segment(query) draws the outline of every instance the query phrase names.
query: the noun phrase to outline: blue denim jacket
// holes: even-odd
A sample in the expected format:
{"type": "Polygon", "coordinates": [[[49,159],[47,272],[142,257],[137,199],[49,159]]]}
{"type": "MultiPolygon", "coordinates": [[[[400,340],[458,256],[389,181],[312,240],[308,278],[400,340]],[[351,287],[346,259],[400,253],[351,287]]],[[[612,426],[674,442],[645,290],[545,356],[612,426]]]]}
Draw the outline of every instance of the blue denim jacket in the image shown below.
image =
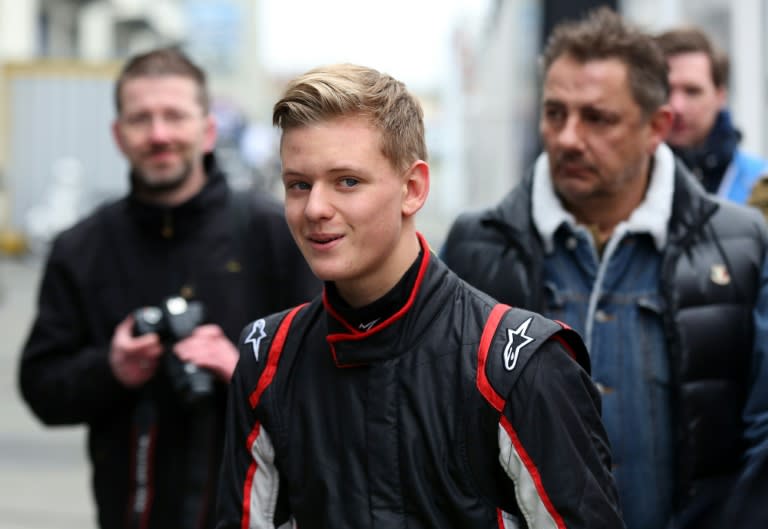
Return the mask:
{"type": "Polygon", "coordinates": [[[603,394],[603,420],[607,430],[613,455],[614,473],[620,495],[625,521],[629,529],[658,529],[664,527],[671,516],[673,491],[673,429],[671,424],[668,355],[662,325],[662,299],[658,291],[661,257],[651,236],[644,234],[629,234],[607,246],[602,261],[598,258],[589,233],[585,228],[563,224],[554,235],[554,251],[545,258],[544,273],[547,293],[545,315],[567,323],[583,335],[590,351],[593,378],[603,394]],[[653,424],[650,429],[642,425],[653,424]]]}
{"type": "Polygon", "coordinates": [[[669,354],[663,321],[664,301],[660,292],[662,255],[667,236],[667,225],[672,210],[674,159],[667,146],[661,146],[656,155],[653,173],[645,198],[628,219],[617,226],[599,257],[590,232],[565,211],[553,192],[548,174],[548,163],[545,157],[539,158],[533,186],[532,215],[545,245],[544,276],[546,295],[543,312],[549,317],[563,321],[581,333],[590,352],[593,379],[603,394],[603,419],[611,445],[615,476],[627,529],[661,529],[673,515],[675,431],[672,423],[669,354]]]}

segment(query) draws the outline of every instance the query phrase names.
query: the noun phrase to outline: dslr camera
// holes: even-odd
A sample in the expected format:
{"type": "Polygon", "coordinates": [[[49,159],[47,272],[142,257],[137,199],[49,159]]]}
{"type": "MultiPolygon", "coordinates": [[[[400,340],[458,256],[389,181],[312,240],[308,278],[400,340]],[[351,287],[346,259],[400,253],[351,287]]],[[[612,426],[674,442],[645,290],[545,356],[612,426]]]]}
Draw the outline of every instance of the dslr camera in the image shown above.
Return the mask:
{"type": "Polygon", "coordinates": [[[194,404],[213,394],[214,389],[213,373],[192,363],[182,361],[171,349],[173,344],[190,335],[197,326],[204,322],[205,316],[204,305],[199,301],[189,301],[181,296],[166,298],[160,306],[148,306],[137,309],[133,314],[135,320],[133,331],[134,337],[154,332],[158,334],[165,347],[162,362],[174,390],[186,404],[194,404]]]}

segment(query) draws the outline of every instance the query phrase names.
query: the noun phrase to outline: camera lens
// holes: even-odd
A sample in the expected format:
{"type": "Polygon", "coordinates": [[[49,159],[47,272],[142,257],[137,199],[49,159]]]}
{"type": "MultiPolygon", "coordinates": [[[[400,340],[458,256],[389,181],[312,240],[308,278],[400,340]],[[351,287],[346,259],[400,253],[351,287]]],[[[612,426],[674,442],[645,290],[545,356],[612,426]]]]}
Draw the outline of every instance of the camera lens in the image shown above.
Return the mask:
{"type": "Polygon", "coordinates": [[[140,310],[140,315],[143,320],[147,323],[151,325],[156,325],[161,321],[162,317],[162,310],[157,307],[145,307],[140,310]]]}

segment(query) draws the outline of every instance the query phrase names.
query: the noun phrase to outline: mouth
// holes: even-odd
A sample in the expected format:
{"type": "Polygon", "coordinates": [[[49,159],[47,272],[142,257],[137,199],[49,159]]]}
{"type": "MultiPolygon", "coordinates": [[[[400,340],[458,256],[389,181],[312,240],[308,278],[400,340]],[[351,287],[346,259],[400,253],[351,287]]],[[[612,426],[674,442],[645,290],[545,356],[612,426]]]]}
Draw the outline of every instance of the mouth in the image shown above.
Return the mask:
{"type": "Polygon", "coordinates": [[[580,175],[591,172],[592,171],[591,167],[581,164],[574,164],[561,164],[556,167],[555,172],[559,174],[567,175],[571,176],[580,175]]]}
{"type": "Polygon", "coordinates": [[[684,130],[686,127],[686,123],[684,119],[683,119],[681,115],[675,114],[672,121],[672,127],[671,125],[672,130],[679,131],[684,130]]]}
{"type": "Polygon", "coordinates": [[[676,133],[685,132],[686,128],[685,124],[681,123],[674,123],[672,127],[672,131],[676,133]]]}
{"type": "Polygon", "coordinates": [[[154,161],[159,160],[161,161],[170,159],[174,157],[173,151],[167,150],[162,151],[158,151],[152,152],[147,155],[147,159],[154,161]]]}
{"type": "Polygon", "coordinates": [[[342,235],[320,234],[310,234],[307,238],[311,243],[319,245],[327,245],[344,237],[342,235]]]}

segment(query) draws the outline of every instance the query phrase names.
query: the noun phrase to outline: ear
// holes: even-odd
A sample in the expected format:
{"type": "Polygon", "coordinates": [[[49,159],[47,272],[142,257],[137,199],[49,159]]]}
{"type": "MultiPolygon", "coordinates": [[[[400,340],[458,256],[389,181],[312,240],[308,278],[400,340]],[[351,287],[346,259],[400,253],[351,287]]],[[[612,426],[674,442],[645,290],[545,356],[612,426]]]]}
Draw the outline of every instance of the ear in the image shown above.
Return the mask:
{"type": "Polygon", "coordinates": [[[727,89],[724,85],[716,88],[716,96],[719,104],[719,108],[724,109],[727,103],[728,93],[727,89]]]}
{"type": "Polygon", "coordinates": [[[429,166],[424,160],[416,160],[408,169],[404,175],[403,190],[402,213],[403,217],[410,217],[420,210],[426,200],[429,190],[429,166]]]}
{"type": "Polygon", "coordinates": [[[647,154],[652,155],[655,151],[659,144],[665,141],[673,122],[673,112],[669,104],[664,104],[652,114],[648,120],[648,132],[646,150],[647,154]]]}
{"type": "Polygon", "coordinates": [[[205,118],[203,148],[206,153],[213,151],[216,144],[217,136],[217,128],[215,118],[213,114],[210,111],[205,118]]]}
{"type": "Polygon", "coordinates": [[[111,129],[112,133],[115,143],[121,152],[125,154],[124,142],[121,131],[119,121],[120,120],[116,119],[112,122],[111,129]]]}

